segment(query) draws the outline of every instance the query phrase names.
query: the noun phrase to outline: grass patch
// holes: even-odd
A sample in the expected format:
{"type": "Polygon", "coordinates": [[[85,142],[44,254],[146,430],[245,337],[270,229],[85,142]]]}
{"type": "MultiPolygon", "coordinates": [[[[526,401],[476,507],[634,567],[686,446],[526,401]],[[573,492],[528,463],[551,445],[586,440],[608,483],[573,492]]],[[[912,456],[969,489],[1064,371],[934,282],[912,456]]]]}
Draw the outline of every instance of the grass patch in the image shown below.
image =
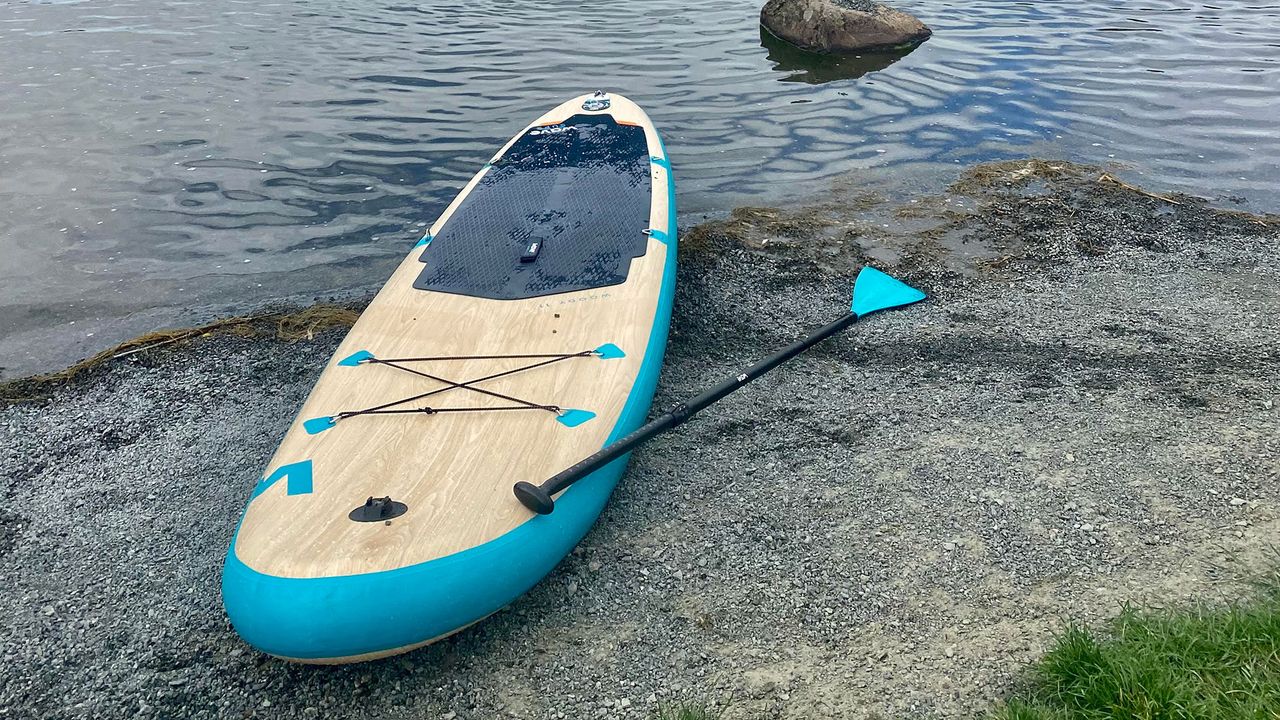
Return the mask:
{"type": "Polygon", "coordinates": [[[1128,608],[1098,633],[1075,625],[1062,634],[1051,651],[1033,668],[1028,689],[1008,701],[993,717],[1002,720],[1154,720],[1158,719],[1217,720],[1280,718],[1280,571],[1267,578],[1256,597],[1225,607],[1200,606],[1182,611],[1144,611],[1128,608]]]}
{"type": "Polygon", "coordinates": [[[660,706],[651,716],[652,720],[720,720],[724,713],[723,709],[714,709],[708,704],[688,702],[677,704],[660,706]]]}

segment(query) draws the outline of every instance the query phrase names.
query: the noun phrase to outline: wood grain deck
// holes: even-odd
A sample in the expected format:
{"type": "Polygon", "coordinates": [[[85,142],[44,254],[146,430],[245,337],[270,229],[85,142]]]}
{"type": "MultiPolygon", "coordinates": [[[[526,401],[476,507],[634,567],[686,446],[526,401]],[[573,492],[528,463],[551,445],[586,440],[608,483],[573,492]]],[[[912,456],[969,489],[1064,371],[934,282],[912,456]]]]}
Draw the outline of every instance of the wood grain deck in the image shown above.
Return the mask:
{"type": "MultiPolygon", "coordinates": [[[[499,537],[531,517],[510,491],[515,481],[539,482],[604,446],[637,376],[655,317],[666,256],[665,244],[649,237],[646,254],[633,260],[625,284],[522,300],[496,300],[417,290],[411,286],[421,269],[420,248],[410,252],[338,348],[267,467],[266,475],[296,462],[312,461],[312,492],[287,495],[287,481],[275,482],[249,504],[234,550],[240,561],[260,572],[283,577],[324,577],[390,570],[446,556],[499,537]],[[302,421],[399,399],[441,387],[440,383],[382,365],[339,366],[338,361],[364,349],[380,358],[521,353],[574,353],[607,344],[614,343],[627,354],[623,359],[575,358],[484,383],[483,388],[533,401],[592,411],[597,417],[577,427],[565,427],[550,412],[538,410],[473,413],[356,416],[312,436],[304,430],[302,421]],[[347,514],[369,496],[388,496],[408,504],[409,512],[387,524],[352,522],[347,514]]],[[[529,361],[507,359],[421,362],[413,367],[457,382],[517,367],[529,361]]],[[[609,111],[618,121],[644,127],[652,156],[662,155],[651,120],[633,103],[614,94],[609,111]]],[[[650,228],[668,227],[667,169],[653,163],[650,228]]],[[[426,401],[438,408],[510,405],[506,401],[455,388],[426,401]]],[[[559,123],[581,111],[584,96],[564,103],[528,126],[559,123]]],[[[474,178],[430,228],[438,234],[487,169],[474,178]]]]}

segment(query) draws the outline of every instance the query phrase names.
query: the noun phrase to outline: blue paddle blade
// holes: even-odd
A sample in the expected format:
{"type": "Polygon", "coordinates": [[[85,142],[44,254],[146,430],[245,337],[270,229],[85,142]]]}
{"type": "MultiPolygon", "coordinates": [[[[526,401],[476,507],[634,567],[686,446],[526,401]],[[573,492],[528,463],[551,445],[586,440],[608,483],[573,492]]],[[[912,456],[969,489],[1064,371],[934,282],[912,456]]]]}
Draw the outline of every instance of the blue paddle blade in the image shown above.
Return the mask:
{"type": "Polygon", "coordinates": [[[860,317],[876,311],[913,304],[926,298],[925,293],[906,284],[887,274],[866,265],[860,272],[855,281],[851,310],[860,317]]]}

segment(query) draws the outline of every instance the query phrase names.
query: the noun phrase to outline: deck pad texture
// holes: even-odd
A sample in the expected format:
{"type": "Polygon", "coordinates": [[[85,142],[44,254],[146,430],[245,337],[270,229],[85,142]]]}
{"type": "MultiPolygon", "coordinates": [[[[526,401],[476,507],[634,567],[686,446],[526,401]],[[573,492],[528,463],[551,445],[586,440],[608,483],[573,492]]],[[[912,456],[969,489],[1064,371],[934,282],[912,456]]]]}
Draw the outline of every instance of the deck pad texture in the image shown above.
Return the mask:
{"type": "Polygon", "coordinates": [[[643,127],[619,124],[609,115],[576,115],[559,124],[530,128],[496,161],[456,211],[439,236],[434,238],[419,258],[426,264],[414,284],[417,289],[499,299],[521,299],[625,283],[631,260],[645,253],[646,239],[641,232],[648,227],[650,204],[649,151],[643,127]],[[523,263],[521,257],[534,242],[538,244],[536,259],[523,263]]]}

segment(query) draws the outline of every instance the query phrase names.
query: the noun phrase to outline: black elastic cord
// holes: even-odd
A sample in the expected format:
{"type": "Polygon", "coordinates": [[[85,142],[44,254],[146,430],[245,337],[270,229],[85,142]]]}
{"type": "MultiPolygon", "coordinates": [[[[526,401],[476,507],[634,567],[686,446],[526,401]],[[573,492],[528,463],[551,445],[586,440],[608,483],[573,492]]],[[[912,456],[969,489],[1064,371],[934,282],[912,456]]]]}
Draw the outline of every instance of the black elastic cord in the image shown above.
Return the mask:
{"type": "Polygon", "coordinates": [[[514,406],[484,407],[449,408],[439,408],[427,407],[408,409],[378,410],[365,410],[340,413],[338,417],[342,418],[372,414],[415,414],[420,413],[429,415],[453,412],[499,411],[508,410],[548,410],[559,414],[560,408],[556,406],[521,405],[514,406]]]}
{"type": "Polygon", "coordinates": [[[363,361],[369,363],[384,363],[430,361],[469,360],[516,359],[553,358],[575,357],[590,354],[594,354],[595,350],[571,354],[529,354],[495,355],[451,356],[443,356],[408,358],[391,358],[387,359],[375,358],[369,358],[363,361]]]}
{"type": "Polygon", "coordinates": [[[430,391],[357,411],[344,411],[331,416],[335,420],[366,414],[396,414],[419,413],[434,414],[442,412],[473,412],[493,410],[532,409],[547,410],[558,415],[561,411],[561,407],[535,403],[519,398],[476,387],[475,384],[511,375],[573,358],[593,356],[595,349],[569,354],[540,354],[473,356],[450,356],[388,359],[368,358],[360,364],[381,364],[442,383],[447,386],[430,391]],[[403,366],[397,363],[441,360],[478,359],[513,359],[550,358],[542,361],[459,383],[427,373],[403,366]],[[419,400],[457,388],[465,389],[520,404],[514,407],[432,408],[421,408],[398,410],[387,409],[419,400]]]}
{"type": "Polygon", "coordinates": [[[469,390],[513,402],[533,407],[541,407],[536,404],[517,398],[485,389],[453,382],[437,376],[405,367],[390,361],[383,361],[380,363],[394,368],[403,370],[407,372],[452,386],[441,389],[446,390],[461,387],[469,390]]]}

